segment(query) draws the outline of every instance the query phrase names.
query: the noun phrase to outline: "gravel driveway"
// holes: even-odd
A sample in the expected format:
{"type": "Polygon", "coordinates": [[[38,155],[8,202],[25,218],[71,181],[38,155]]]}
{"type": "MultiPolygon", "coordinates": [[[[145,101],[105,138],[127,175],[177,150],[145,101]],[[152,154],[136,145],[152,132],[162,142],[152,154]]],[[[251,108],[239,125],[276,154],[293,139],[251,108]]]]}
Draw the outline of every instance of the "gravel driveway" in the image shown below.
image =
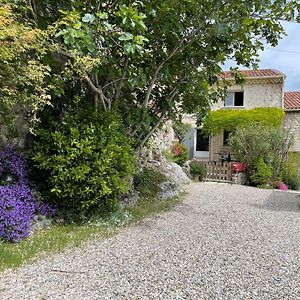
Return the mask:
{"type": "Polygon", "coordinates": [[[64,253],[50,257],[35,264],[25,266],[15,271],[8,271],[0,276],[0,299],[173,299],[300,299],[300,212],[297,205],[298,194],[277,191],[263,190],[243,186],[211,183],[197,183],[188,186],[188,194],[183,202],[173,210],[124,230],[116,236],[104,241],[91,242],[81,249],[69,250],[64,253]]]}

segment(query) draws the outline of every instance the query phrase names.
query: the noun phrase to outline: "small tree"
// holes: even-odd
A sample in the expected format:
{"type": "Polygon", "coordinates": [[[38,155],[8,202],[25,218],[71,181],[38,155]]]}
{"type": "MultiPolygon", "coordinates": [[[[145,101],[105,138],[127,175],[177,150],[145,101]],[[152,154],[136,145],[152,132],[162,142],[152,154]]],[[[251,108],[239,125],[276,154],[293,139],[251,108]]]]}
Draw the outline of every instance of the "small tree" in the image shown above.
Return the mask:
{"type": "Polygon", "coordinates": [[[288,152],[293,142],[293,137],[289,130],[281,128],[269,128],[265,126],[255,124],[244,128],[238,128],[229,138],[229,143],[233,149],[235,155],[238,160],[246,164],[246,174],[249,179],[251,171],[255,169],[259,159],[262,159],[272,171],[272,180],[278,177],[282,169],[284,163],[287,159],[288,152]]]}

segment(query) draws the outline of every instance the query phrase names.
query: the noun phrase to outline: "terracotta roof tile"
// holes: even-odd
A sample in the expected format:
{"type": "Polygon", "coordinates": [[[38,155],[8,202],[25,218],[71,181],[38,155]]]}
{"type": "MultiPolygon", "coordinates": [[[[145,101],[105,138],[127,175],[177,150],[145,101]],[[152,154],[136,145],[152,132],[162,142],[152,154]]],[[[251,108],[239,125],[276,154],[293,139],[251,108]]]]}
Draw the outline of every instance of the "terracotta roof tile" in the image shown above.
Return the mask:
{"type": "MultiPolygon", "coordinates": [[[[239,70],[239,71],[243,77],[248,78],[267,77],[282,77],[284,78],[285,76],[286,75],[281,72],[273,69],[259,69],[255,70],[239,70]]],[[[221,73],[221,77],[229,78],[233,78],[234,76],[232,72],[230,71],[223,71],[225,72],[221,73]]]]}
{"type": "Polygon", "coordinates": [[[300,91],[297,91],[293,92],[285,92],[284,95],[284,108],[288,110],[299,110],[300,108],[300,91]]]}

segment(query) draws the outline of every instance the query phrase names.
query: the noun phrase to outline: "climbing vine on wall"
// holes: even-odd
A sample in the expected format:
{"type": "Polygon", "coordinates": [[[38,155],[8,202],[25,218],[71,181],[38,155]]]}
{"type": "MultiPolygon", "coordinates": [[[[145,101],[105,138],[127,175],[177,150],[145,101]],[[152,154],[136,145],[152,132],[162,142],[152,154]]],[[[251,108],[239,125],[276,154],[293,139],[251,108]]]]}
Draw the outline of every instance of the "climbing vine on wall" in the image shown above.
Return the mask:
{"type": "Polygon", "coordinates": [[[222,109],[215,111],[210,111],[204,121],[203,124],[204,131],[208,134],[218,134],[221,130],[232,131],[239,127],[246,127],[254,124],[258,124],[265,125],[269,127],[280,127],[284,116],[284,110],[279,108],[256,108],[248,110],[226,109],[222,109]]]}

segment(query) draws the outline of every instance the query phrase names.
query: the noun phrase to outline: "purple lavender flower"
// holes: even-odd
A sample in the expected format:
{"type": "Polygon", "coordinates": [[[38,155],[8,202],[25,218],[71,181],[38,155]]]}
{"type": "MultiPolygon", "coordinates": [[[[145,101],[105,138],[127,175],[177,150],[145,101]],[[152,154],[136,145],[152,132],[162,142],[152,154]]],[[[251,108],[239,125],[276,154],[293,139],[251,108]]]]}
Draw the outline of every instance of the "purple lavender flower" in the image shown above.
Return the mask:
{"type": "Polygon", "coordinates": [[[32,223],[35,215],[35,201],[28,186],[23,184],[15,184],[17,185],[4,186],[0,186],[0,237],[5,240],[13,242],[16,242],[29,235],[31,228],[32,223]]]}
{"type": "Polygon", "coordinates": [[[54,216],[56,213],[56,209],[50,205],[36,200],[36,198],[28,185],[28,179],[27,181],[28,171],[25,160],[14,152],[11,147],[9,147],[0,152],[0,176],[11,174],[16,178],[15,183],[10,185],[0,186],[0,239],[6,240],[12,242],[17,242],[26,237],[30,234],[31,228],[36,214],[39,214],[47,216],[54,216]]]}
{"type": "Polygon", "coordinates": [[[27,165],[24,159],[19,155],[15,153],[12,149],[13,148],[9,146],[0,152],[0,176],[6,173],[10,173],[17,177],[17,180],[22,182],[26,182],[27,181],[28,171],[27,165]]]}
{"type": "Polygon", "coordinates": [[[44,216],[51,217],[55,216],[57,212],[57,208],[47,203],[41,202],[37,202],[36,205],[36,213],[44,216]]]}

